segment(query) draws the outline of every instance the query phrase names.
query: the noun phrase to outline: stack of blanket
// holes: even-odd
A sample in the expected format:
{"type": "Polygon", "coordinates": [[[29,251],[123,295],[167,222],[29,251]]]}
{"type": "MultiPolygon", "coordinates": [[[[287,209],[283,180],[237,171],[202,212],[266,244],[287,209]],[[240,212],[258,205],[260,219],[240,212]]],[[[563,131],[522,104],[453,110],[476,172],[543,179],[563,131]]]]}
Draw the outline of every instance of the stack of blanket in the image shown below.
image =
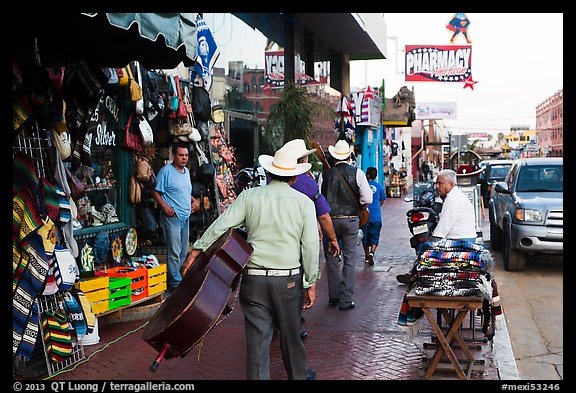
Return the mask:
{"type": "Polygon", "coordinates": [[[490,299],[491,295],[491,273],[493,265],[493,260],[489,250],[484,245],[461,240],[453,240],[443,239],[439,241],[424,243],[415,265],[411,273],[414,292],[419,295],[468,296],[481,296],[490,299]]]}
{"type": "MultiPolygon", "coordinates": [[[[412,308],[408,305],[407,296],[411,291],[418,295],[449,296],[479,296],[484,298],[484,317],[483,332],[491,339],[494,333],[494,318],[501,316],[502,312],[500,304],[496,284],[491,274],[494,263],[491,253],[484,245],[461,240],[453,240],[444,239],[437,241],[424,243],[421,247],[416,261],[411,271],[411,281],[404,295],[402,304],[398,319],[398,325],[409,328],[423,316],[421,308],[412,308]]],[[[413,326],[411,337],[417,332],[417,327],[413,326]]]]}

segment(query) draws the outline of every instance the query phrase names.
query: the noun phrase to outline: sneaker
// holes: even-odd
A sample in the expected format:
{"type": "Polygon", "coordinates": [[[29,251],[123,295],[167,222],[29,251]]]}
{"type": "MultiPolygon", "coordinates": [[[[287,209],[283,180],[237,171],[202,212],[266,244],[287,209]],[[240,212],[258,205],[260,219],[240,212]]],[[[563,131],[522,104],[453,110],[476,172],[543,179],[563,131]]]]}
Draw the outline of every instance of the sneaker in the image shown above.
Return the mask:
{"type": "Polygon", "coordinates": [[[310,369],[308,369],[307,372],[307,380],[315,380],[316,378],[316,372],[314,370],[310,369]]]}
{"type": "Polygon", "coordinates": [[[368,254],[367,263],[371,266],[375,265],[374,264],[374,257],[373,253],[368,254]]]}

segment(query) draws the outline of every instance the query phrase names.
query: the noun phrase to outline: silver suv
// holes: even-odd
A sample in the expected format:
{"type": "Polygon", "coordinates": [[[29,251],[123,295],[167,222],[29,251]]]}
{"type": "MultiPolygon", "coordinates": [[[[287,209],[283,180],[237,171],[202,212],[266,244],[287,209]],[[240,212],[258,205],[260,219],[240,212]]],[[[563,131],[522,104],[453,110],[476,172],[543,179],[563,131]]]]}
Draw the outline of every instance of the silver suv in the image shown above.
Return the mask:
{"type": "Polygon", "coordinates": [[[490,245],[493,250],[503,250],[504,269],[509,271],[520,271],[524,269],[527,255],[532,255],[540,253],[563,254],[563,157],[547,157],[545,158],[528,158],[516,160],[504,181],[496,184],[492,197],[489,202],[490,235],[490,245]]]}

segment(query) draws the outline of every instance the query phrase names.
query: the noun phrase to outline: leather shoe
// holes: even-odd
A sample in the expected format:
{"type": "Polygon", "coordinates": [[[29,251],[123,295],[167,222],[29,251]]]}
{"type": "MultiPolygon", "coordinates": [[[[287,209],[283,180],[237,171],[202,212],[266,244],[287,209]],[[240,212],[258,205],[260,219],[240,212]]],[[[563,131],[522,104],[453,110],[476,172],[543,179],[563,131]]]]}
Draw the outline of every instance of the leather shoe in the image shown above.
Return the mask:
{"type": "Polygon", "coordinates": [[[300,335],[300,339],[303,341],[307,338],[308,334],[306,331],[301,331],[299,337],[300,335]]]}
{"type": "Polygon", "coordinates": [[[341,305],[339,308],[340,311],[351,310],[355,308],[355,303],[353,302],[351,302],[350,305],[342,307],[341,305]]]}
{"type": "Polygon", "coordinates": [[[407,274],[400,274],[396,276],[396,280],[400,283],[407,285],[410,284],[410,280],[411,276],[408,272],[407,274]]]}
{"type": "Polygon", "coordinates": [[[337,305],[339,303],[339,299],[335,298],[335,299],[330,298],[328,302],[329,305],[332,306],[337,305]]]}
{"type": "Polygon", "coordinates": [[[314,370],[310,369],[308,369],[307,372],[307,380],[315,380],[316,378],[316,372],[314,370]]]}

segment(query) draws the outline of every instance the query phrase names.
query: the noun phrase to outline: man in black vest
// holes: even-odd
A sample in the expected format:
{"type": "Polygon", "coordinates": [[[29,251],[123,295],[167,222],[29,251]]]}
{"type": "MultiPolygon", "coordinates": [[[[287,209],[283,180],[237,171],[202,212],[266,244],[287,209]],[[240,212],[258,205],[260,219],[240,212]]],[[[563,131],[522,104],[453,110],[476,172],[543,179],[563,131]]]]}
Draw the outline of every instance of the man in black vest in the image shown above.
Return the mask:
{"type": "Polygon", "coordinates": [[[319,176],[318,183],[321,191],[331,208],[330,214],[336,236],[341,246],[343,264],[340,275],[339,267],[340,257],[325,253],[327,265],[329,300],[330,305],[339,305],[339,310],[350,310],[356,308],[353,299],[358,242],[359,218],[359,210],[358,205],[367,206],[372,202],[372,193],[365,174],[362,170],[350,164],[349,160],[353,149],[345,140],[340,140],[333,146],[329,146],[329,153],[335,160],[335,165],[323,171],[319,176]],[[351,196],[348,188],[343,182],[347,182],[353,194],[351,196]],[[343,180],[338,174],[342,174],[343,180]]]}

